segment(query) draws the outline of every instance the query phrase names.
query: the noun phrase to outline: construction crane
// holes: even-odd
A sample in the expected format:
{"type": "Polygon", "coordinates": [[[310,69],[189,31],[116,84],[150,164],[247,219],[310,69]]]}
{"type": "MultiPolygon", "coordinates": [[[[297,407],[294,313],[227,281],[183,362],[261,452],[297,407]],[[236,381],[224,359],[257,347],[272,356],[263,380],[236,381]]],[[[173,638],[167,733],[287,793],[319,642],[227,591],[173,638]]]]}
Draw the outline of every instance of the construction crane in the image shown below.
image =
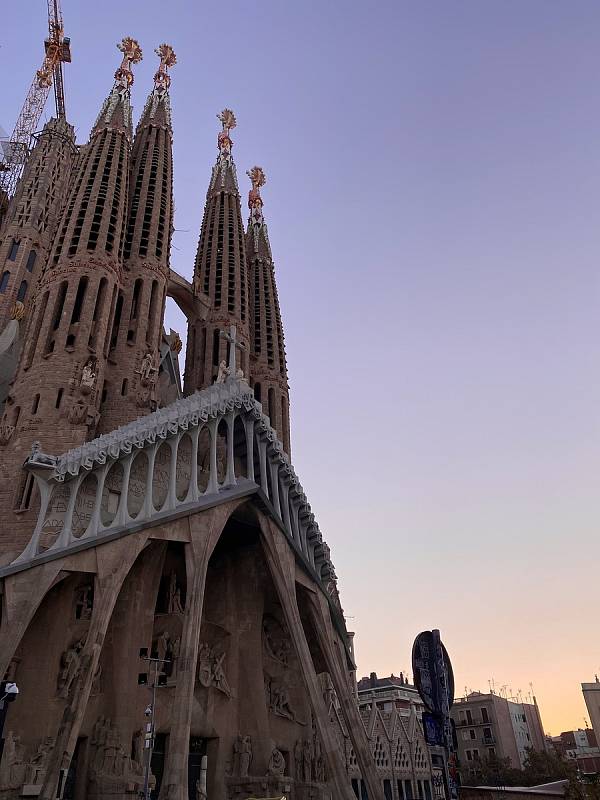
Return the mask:
{"type": "Polygon", "coordinates": [[[0,163],[0,204],[3,192],[7,200],[13,195],[29,152],[30,141],[37,128],[52,85],[54,85],[56,116],[60,119],[65,119],[65,106],[62,62],[71,62],[70,39],[64,36],[63,20],[59,0],[47,0],[48,16],[48,37],[45,41],[45,56],[41,67],[36,73],[10,139],[2,144],[3,159],[0,163]]]}

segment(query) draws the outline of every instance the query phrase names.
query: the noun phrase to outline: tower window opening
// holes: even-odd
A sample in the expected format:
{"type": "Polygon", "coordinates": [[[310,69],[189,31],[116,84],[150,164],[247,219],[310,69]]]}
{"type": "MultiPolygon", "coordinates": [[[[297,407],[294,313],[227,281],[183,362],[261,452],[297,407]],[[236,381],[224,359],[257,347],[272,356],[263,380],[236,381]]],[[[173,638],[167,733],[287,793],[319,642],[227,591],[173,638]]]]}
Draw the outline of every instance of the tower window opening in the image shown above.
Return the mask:
{"type": "Polygon", "coordinates": [[[213,331],[213,345],[212,360],[213,366],[218,367],[219,363],[220,341],[220,330],[215,328],[213,331]]]}
{"type": "Polygon", "coordinates": [[[104,381],[101,397],[101,404],[105,403],[108,397],[109,387],[108,381],[104,381]]]}
{"type": "Polygon", "coordinates": [[[275,390],[271,387],[268,391],[268,409],[270,421],[272,426],[275,427],[276,425],[276,413],[275,394],[275,390]]]}
{"type": "Polygon", "coordinates": [[[36,394],[34,398],[31,411],[32,415],[36,415],[39,407],[40,398],[40,394],[36,394]]]}
{"type": "Polygon", "coordinates": [[[154,331],[156,322],[158,299],[158,283],[155,279],[152,283],[149,307],[147,327],[146,328],[146,342],[149,347],[153,347],[154,335],[154,331]]]}
{"type": "Polygon", "coordinates": [[[27,259],[26,266],[27,271],[32,272],[34,268],[37,256],[36,250],[31,250],[29,254],[27,259]]]}
{"type": "Polygon", "coordinates": [[[130,320],[137,319],[139,305],[139,301],[142,287],[143,283],[142,279],[137,279],[135,282],[134,287],[131,306],[130,316],[130,320]]]}
{"type": "Polygon", "coordinates": [[[88,341],[88,346],[95,349],[97,334],[98,317],[103,304],[107,285],[107,279],[103,277],[100,281],[97,292],[96,297],[88,341]]]}
{"type": "Polygon", "coordinates": [[[0,293],[5,293],[9,282],[10,276],[10,272],[5,270],[0,279],[0,293]]]}
{"type": "Polygon", "coordinates": [[[19,288],[17,296],[17,301],[23,301],[25,298],[27,293],[28,285],[27,281],[23,280],[20,285],[19,288]]]}
{"type": "Polygon", "coordinates": [[[117,343],[122,311],[123,301],[123,294],[119,292],[117,300],[111,336],[110,345],[111,350],[115,348],[117,343]]]}
{"type": "Polygon", "coordinates": [[[55,408],[58,409],[60,408],[64,391],[63,388],[60,388],[57,393],[56,401],[55,404],[55,408]]]}
{"type": "Polygon", "coordinates": [[[77,323],[80,321],[83,304],[88,284],[88,278],[84,276],[80,279],[72,312],[71,319],[71,324],[77,323]]]}
{"type": "Polygon", "coordinates": [[[254,386],[254,392],[255,398],[260,404],[261,400],[261,386],[260,382],[256,382],[254,386]]]}
{"type": "Polygon", "coordinates": [[[126,396],[127,395],[128,387],[128,379],[124,378],[122,382],[121,390],[121,394],[122,396],[126,396]]]}
{"type": "Polygon", "coordinates": [[[15,261],[16,260],[20,245],[20,241],[13,239],[11,245],[9,253],[7,259],[11,261],[15,261]]]}
{"type": "Polygon", "coordinates": [[[47,290],[43,297],[38,312],[34,330],[24,367],[26,370],[30,367],[32,362],[33,356],[36,351],[41,328],[45,315],[49,293],[47,290]]]}

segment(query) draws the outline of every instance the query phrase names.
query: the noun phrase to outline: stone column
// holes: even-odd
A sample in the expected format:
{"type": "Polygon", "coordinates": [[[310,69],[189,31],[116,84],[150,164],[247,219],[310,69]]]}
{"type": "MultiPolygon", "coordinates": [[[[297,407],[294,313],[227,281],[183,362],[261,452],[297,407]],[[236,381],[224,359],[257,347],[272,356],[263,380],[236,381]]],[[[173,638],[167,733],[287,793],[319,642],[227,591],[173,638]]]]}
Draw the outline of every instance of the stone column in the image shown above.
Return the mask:
{"type": "Polygon", "coordinates": [[[98,571],[94,595],[94,606],[85,645],[82,652],[79,672],[73,688],[73,699],[67,703],[55,737],[55,743],[48,762],[46,776],[39,797],[43,800],[55,800],[60,773],[65,775],[69,767],[84,717],[100,655],[104,644],[106,634],[118,595],[129,572],[147,539],[147,535],[137,535],[132,535],[122,540],[113,542],[110,548],[97,549],[98,571]]]}
{"type": "MultiPolygon", "coordinates": [[[[296,600],[295,583],[295,557],[283,534],[271,521],[265,522],[262,516],[260,519],[266,560],[283,610],[288,628],[295,646],[301,669],[315,717],[315,722],[327,760],[328,769],[335,786],[334,796],[340,800],[355,800],[350,781],[345,769],[338,740],[331,726],[302,624],[296,600]]],[[[380,794],[372,794],[369,786],[369,799],[378,800],[380,794]]]]}
{"type": "Polygon", "coordinates": [[[243,499],[215,507],[210,511],[189,517],[190,543],[186,548],[187,590],[176,685],[172,706],[172,714],[168,750],[160,793],[160,800],[188,800],[188,759],[190,731],[196,676],[199,642],[207,568],[209,560],[228,518],[238,505],[244,503],[243,499]]]}
{"type": "Polygon", "coordinates": [[[354,693],[350,689],[348,672],[344,662],[345,654],[338,636],[333,629],[328,602],[323,594],[311,596],[310,614],[321,649],[325,658],[330,676],[341,706],[342,715],[347,728],[362,777],[366,785],[369,798],[383,798],[382,789],[377,774],[365,728],[358,707],[354,693]]]}

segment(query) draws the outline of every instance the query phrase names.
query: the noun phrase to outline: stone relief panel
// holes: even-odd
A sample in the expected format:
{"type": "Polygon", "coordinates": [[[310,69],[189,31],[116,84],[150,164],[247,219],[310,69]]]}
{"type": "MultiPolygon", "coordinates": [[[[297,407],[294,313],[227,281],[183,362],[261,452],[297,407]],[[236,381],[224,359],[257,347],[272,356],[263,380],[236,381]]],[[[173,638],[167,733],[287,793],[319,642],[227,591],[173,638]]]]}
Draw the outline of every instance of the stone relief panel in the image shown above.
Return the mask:
{"type": "Polygon", "coordinates": [[[76,588],[74,594],[74,615],[76,620],[87,621],[91,619],[93,607],[94,591],[93,583],[88,583],[76,588]]]}
{"type": "Polygon", "coordinates": [[[158,449],[155,456],[153,472],[152,495],[153,505],[156,510],[160,510],[164,505],[168,495],[171,464],[171,448],[169,444],[165,442],[158,449]]]}
{"type": "Polygon", "coordinates": [[[132,464],[129,479],[129,485],[127,489],[127,505],[129,514],[133,518],[137,517],[141,510],[144,503],[148,478],[148,460],[147,456],[144,452],[140,452],[136,456],[132,464]]]}
{"type": "Polygon", "coordinates": [[[202,686],[206,688],[214,687],[221,692],[229,699],[232,695],[232,690],[228,682],[225,672],[225,661],[226,653],[218,651],[206,643],[201,643],[199,647],[198,658],[197,682],[202,686]]]}
{"type": "Polygon", "coordinates": [[[115,519],[123,489],[123,484],[124,472],[122,463],[116,462],[111,466],[106,477],[102,492],[101,509],[101,520],[103,525],[109,525],[115,519]]]}
{"type": "Polygon", "coordinates": [[[197,463],[197,472],[198,490],[202,492],[206,491],[209,482],[210,472],[210,443],[211,435],[208,427],[204,426],[200,431],[198,440],[197,463]]]}
{"type": "Polygon", "coordinates": [[[301,725],[305,726],[307,722],[301,720],[296,711],[292,705],[289,688],[280,680],[266,676],[264,680],[266,704],[270,712],[277,716],[284,718],[301,725]]]}
{"type": "Polygon", "coordinates": [[[42,529],[43,545],[46,549],[51,546],[62,531],[64,524],[64,520],[69,500],[71,487],[70,483],[56,485],[53,489],[45,520],[42,529]]]}
{"type": "Polygon", "coordinates": [[[85,643],[85,637],[76,641],[68,648],[63,653],[60,660],[60,666],[57,681],[57,695],[62,699],[69,699],[82,667],[82,653],[85,643]]]}
{"type": "Polygon", "coordinates": [[[263,617],[262,630],[263,654],[272,659],[287,667],[289,663],[292,652],[292,644],[286,629],[275,617],[267,614],[263,617]]]}
{"type": "Polygon", "coordinates": [[[176,468],[176,496],[179,501],[184,501],[187,495],[190,483],[191,477],[192,445],[190,435],[186,434],[180,439],[177,451],[176,468]]]}
{"type": "Polygon", "coordinates": [[[86,531],[92,518],[97,490],[98,484],[96,475],[90,472],[79,487],[78,491],[73,514],[72,527],[74,537],[81,537],[86,531]]]}

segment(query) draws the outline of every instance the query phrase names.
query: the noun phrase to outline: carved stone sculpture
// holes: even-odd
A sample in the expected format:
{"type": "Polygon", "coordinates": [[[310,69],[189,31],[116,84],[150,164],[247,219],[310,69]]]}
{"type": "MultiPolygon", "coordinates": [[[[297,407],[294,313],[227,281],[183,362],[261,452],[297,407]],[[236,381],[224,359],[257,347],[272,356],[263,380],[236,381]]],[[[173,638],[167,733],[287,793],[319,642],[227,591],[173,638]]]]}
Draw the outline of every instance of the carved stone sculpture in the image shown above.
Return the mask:
{"type": "Polygon", "coordinates": [[[182,613],[184,611],[181,600],[181,589],[178,585],[176,572],[174,570],[170,573],[169,582],[169,588],[167,609],[169,613],[182,613]]]}
{"type": "Polygon", "coordinates": [[[92,584],[87,584],[76,589],[75,600],[75,617],[79,620],[88,620],[91,618],[93,607],[93,588],[92,584]]]}
{"type": "Polygon", "coordinates": [[[82,639],[75,643],[62,654],[61,661],[61,667],[59,673],[57,686],[59,698],[68,699],[69,695],[81,668],[81,654],[85,641],[82,639]]]}
{"type": "Polygon", "coordinates": [[[249,770],[253,755],[252,751],[251,736],[238,736],[234,742],[233,765],[233,774],[239,777],[249,777],[249,770]]]}
{"type": "Polygon", "coordinates": [[[225,657],[225,651],[218,656],[212,647],[206,643],[200,643],[198,659],[198,680],[200,684],[206,688],[213,686],[230,698],[232,693],[226,677],[223,664],[225,657]]]}
{"type": "Polygon", "coordinates": [[[26,770],[25,782],[28,784],[38,785],[43,783],[46,773],[48,759],[54,746],[54,739],[51,737],[47,737],[40,742],[35,754],[30,760],[26,770]]]}
{"type": "Polygon", "coordinates": [[[146,386],[151,383],[155,382],[158,371],[154,364],[154,356],[150,353],[146,353],[141,362],[139,370],[136,371],[140,376],[140,380],[142,385],[146,386]]]}
{"type": "Polygon", "coordinates": [[[11,730],[6,737],[4,745],[3,757],[0,766],[0,789],[13,789],[22,785],[25,780],[26,765],[24,759],[24,747],[20,741],[20,737],[16,736],[11,730]]]}
{"type": "Polygon", "coordinates": [[[285,760],[283,755],[279,749],[274,748],[271,755],[268,766],[268,774],[274,776],[282,777],[285,772],[285,760]]]}
{"type": "Polygon", "coordinates": [[[96,368],[96,360],[91,356],[83,367],[80,383],[80,389],[82,394],[86,395],[91,393],[95,385],[97,375],[96,368]]]}
{"type": "Polygon", "coordinates": [[[276,681],[277,680],[267,678],[265,681],[265,690],[267,705],[270,711],[276,715],[285,718],[302,725],[306,725],[306,723],[301,721],[297,716],[290,704],[290,699],[288,690],[283,684],[276,681]]]}
{"type": "Polygon", "coordinates": [[[287,633],[279,622],[273,617],[266,615],[263,620],[263,645],[265,653],[272,658],[287,666],[291,649],[291,644],[289,639],[287,633]]]}
{"type": "Polygon", "coordinates": [[[229,370],[225,360],[221,360],[216,380],[216,384],[220,384],[224,383],[229,376],[229,370]]]}

